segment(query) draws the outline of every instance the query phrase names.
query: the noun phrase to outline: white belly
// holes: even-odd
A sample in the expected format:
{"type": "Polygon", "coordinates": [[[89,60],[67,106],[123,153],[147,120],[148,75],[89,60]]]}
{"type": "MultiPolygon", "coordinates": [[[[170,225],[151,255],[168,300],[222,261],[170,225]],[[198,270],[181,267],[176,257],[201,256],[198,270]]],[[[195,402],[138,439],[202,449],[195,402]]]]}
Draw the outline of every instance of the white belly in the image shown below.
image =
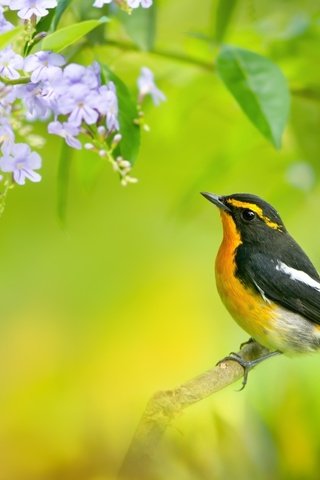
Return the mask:
{"type": "Polygon", "coordinates": [[[320,349],[320,326],[308,320],[301,315],[292,312],[282,307],[278,307],[275,312],[274,320],[272,329],[268,331],[268,335],[270,342],[274,348],[286,354],[303,353],[315,351],[320,349]]]}

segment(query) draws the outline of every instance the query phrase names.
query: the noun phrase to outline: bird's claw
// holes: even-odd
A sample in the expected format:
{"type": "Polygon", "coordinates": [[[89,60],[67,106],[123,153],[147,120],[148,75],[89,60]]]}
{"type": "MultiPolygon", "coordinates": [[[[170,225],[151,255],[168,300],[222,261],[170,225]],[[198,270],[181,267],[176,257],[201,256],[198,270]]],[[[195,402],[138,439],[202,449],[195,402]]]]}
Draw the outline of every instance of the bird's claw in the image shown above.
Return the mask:
{"type": "Polygon", "coordinates": [[[251,337],[246,341],[241,343],[240,346],[240,350],[247,345],[251,344],[252,343],[256,341],[251,337]]]}
{"type": "Polygon", "coordinates": [[[218,365],[225,361],[230,360],[234,361],[241,365],[244,371],[243,376],[242,386],[240,390],[243,390],[247,383],[248,375],[249,371],[254,367],[265,360],[274,356],[283,353],[279,351],[268,351],[267,353],[250,361],[245,359],[237,353],[232,352],[227,356],[218,362],[217,365],[218,365]]]}
{"type": "Polygon", "coordinates": [[[247,383],[248,375],[250,370],[254,367],[255,363],[256,362],[251,362],[243,359],[240,355],[234,352],[231,352],[230,354],[225,357],[217,363],[217,366],[222,363],[226,361],[231,360],[236,362],[243,367],[244,373],[243,375],[242,386],[239,390],[240,391],[244,389],[247,383]]]}

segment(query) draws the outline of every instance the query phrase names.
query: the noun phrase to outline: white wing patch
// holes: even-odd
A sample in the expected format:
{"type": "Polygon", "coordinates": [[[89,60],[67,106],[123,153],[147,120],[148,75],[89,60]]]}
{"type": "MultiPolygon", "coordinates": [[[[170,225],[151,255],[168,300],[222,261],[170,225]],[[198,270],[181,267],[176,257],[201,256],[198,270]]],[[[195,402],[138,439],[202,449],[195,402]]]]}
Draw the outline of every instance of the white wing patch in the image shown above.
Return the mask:
{"type": "Polygon", "coordinates": [[[265,302],[271,304],[270,300],[266,297],[264,292],[258,284],[253,280],[253,282],[258,290],[260,294],[265,302]]]}
{"type": "Polygon", "coordinates": [[[305,284],[317,290],[318,291],[320,291],[320,283],[315,280],[306,273],[300,270],[295,269],[289,266],[282,262],[277,262],[276,269],[277,270],[282,272],[288,275],[292,280],[300,282],[305,284]]]}

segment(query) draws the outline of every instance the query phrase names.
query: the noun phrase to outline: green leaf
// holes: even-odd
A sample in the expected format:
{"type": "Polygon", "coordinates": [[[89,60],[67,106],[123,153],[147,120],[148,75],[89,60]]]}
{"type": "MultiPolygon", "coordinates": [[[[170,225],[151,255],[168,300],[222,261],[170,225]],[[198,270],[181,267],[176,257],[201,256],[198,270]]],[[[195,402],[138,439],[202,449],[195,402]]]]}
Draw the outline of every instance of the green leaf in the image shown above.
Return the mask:
{"type": "Polygon", "coordinates": [[[56,30],[57,27],[62,15],[66,9],[72,1],[73,0],[58,0],[58,4],[56,8],[55,7],[55,12],[52,23],[50,28],[52,31],[56,30]]]}
{"type": "MultiPolygon", "coordinates": [[[[115,6],[114,4],[115,2],[103,5],[102,8],[92,8],[93,0],[82,0],[81,2],[77,2],[77,13],[78,21],[91,20],[97,20],[104,16],[109,18],[110,16],[114,15],[115,6]]],[[[106,39],[107,31],[106,25],[103,24],[87,34],[87,40],[91,45],[104,44],[106,43],[106,39]]]]}
{"type": "Polygon", "coordinates": [[[17,26],[19,27],[14,28],[11,30],[1,34],[0,37],[0,48],[2,48],[6,46],[7,44],[11,42],[23,32],[24,28],[23,26],[17,26]]]}
{"type": "Polygon", "coordinates": [[[153,48],[155,39],[156,21],[156,8],[155,3],[149,8],[140,8],[134,9],[130,15],[119,9],[118,17],[132,40],[140,49],[147,51],[153,48]]]}
{"type": "Polygon", "coordinates": [[[58,24],[60,20],[62,15],[66,9],[73,0],[58,0],[57,7],[49,10],[49,14],[43,17],[39,21],[36,26],[36,34],[42,32],[47,32],[56,30],[58,24]]]}
{"type": "Polygon", "coordinates": [[[219,0],[219,1],[216,13],[215,22],[215,40],[219,43],[221,43],[225,36],[227,29],[229,25],[236,6],[238,1],[239,0],[219,0]]]}
{"type": "Polygon", "coordinates": [[[55,52],[59,52],[63,50],[67,47],[71,45],[79,40],[88,33],[108,20],[106,17],[103,17],[99,20],[90,20],[77,23],[60,29],[49,35],[42,41],[41,45],[41,49],[45,50],[49,50],[55,52]]]}
{"type": "Polygon", "coordinates": [[[49,31],[55,15],[56,8],[50,9],[48,14],[40,19],[38,23],[37,22],[35,32],[33,36],[33,37],[40,33],[41,32],[47,32],[49,31]]]}
{"type": "Polygon", "coordinates": [[[33,35],[32,36],[32,40],[25,43],[23,51],[23,55],[25,56],[29,55],[29,54],[34,46],[41,41],[42,34],[46,35],[46,32],[48,32],[53,19],[55,13],[55,9],[50,9],[48,15],[45,16],[41,18],[39,22],[37,23],[36,28],[33,35]]]}
{"type": "Polygon", "coordinates": [[[132,98],[129,91],[126,86],[119,77],[115,74],[105,65],[101,65],[103,77],[105,81],[110,80],[114,82],[116,89],[119,105],[119,116],[120,132],[122,136],[122,139],[119,144],[119,148],[121,156],[132,163],[134,163],[138,153],[140,145],[140,128],[135,122],[139,117],[136,103],[132,98]]]}
{"type": "Polygon", "coordinates": [[[57,209],[58,217],[62,225],[64,225],[66,217],[67,203],[69,182],[70,174],[71,162],[73,151],[64,141],[61,148],[59,164],[58,168],[57,185],[57,209]]]}
{"type": "Polygon", "coordinates": [[[223,48],[217,58],[217,71],[223,81],[242,109],[256,127],[276,148],[280,148],[282,134],[287,122],[290,108],[290,95],[287,82],[280,69],[268,59],[253,52],[246,50],[227,46],[223,48]]]}
{"type": "Polygon", "coordinates": [[[59,0],[56,8],[50,9],[48,14],[40,19],[36,26],[35,33],[34,31],[32,42],[27,42],[24,48],[24,56],[27,56],[35,45],[41,40],[42,33],[46,34],[48,32],[52,32],[56,29],[62,15],[71,2],[73,0],[59,0]]]}

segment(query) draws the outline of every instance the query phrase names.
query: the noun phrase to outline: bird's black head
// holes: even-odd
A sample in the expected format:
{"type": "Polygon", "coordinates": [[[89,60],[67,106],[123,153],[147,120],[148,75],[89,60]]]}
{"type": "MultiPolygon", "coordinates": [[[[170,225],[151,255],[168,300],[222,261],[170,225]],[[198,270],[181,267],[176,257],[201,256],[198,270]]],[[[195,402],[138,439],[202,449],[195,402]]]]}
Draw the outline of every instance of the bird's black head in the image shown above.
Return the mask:
{"type": "Polygon", "coordinates": [[[257,196],[250,194],[242,193],[238,193],[226,196],[220,196],[209,193],[202,193],[203,196],[213,203],[220,209],[223,222],[224,232],[225,236],[233,236],[240,233],[241,242],[263,242],[268,239],[273,238],[279,234],[286,233],[286,229],[277,211],[269,204],[257,196]]]}

